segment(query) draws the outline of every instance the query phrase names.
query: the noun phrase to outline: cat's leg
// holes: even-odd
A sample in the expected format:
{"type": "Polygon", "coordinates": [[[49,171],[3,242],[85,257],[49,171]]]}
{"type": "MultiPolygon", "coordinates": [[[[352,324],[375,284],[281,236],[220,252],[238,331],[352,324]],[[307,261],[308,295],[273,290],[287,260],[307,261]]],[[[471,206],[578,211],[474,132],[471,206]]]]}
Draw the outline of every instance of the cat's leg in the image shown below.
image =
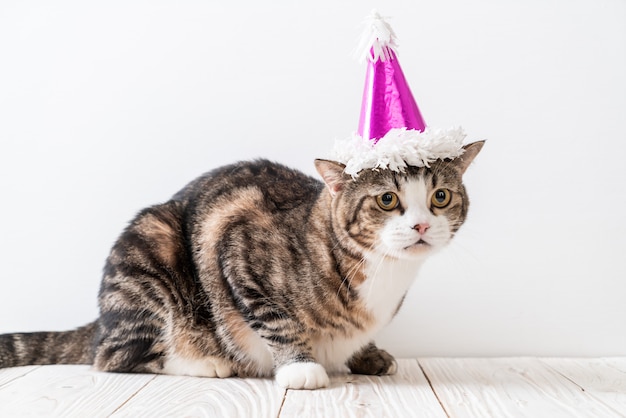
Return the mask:
{"type": "Polygon", "coordinates": [[[290,389],[315,389],[329,386],[330,381],[328,375],[324,367],[313,358],[311,346],[306,339],[306,332],[289,332],[290,336],[285,337],[285,327],[292,330],[298,328],[294,322],[283,317],[280,321],[284,327],[263,327],[259,333],[266,342],[272,354],[274,365],[274,373],[276,381],[280,386],[290,389]]]}
{"type": "Polygon", "coordinates": [[[387,352],[376,347],[374,343],[370,343],[353,355],[347,364],[352,373],[356,374],[373,375],[391,375],[397,373],[397,363],[394,358],[387,352]]]}
{"type": "Polygon", "coordinates": [[[160,335],[159,328],[154,318],[150,318],[148,313],[139,311],[121,310],[116,312],[108,312],[101,314],[98,333],[95,342],[95,350],[94,365],[97,370],[111,372],[160,373],[164,351],[158,342],[160,335]]]}
{"type": "MultiPolygon", "coordinates": [[[[201,329],[197,330],[186,329],[183,324],[168,324],[168,319],[160,316],[157,312],[139,310],[129,307],[125,309],[121,306],[114,310],[101,312],[99,333],[96,339],[96,349],[94,363],[97,370],[112,372],[130,372],[224,378],[232,376],[234,372],[229,361],[212,354],[219,352],[209,335],[201,329]]],[[[120,296],[117,300],[125,300],[120,296]]]]}

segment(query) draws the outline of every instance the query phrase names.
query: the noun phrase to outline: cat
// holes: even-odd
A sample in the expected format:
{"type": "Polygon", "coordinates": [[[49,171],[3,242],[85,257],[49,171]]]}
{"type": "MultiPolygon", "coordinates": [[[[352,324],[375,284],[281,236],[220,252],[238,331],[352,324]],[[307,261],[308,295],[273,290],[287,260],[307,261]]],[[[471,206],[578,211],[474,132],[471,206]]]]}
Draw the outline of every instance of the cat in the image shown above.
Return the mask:
{"type": "Polygon", "coordinates": [[[314,160],[322,181],[268,160],[241,162],[213,170],[191,182],[167,202],[144,209],[131,222],[113,246],[105,266],[99,294],[100,317],[94,322],[72,331],[5,334],[0,336],[0,367],[49,364],[93,364],[96,370],[215,377],[271,377],[284,388],[311,389],[329,386],[329,373],[348,372],[371,375],[389,375],[397,371],[395,358],[374,344],[374,335],[396,315],[413,280],[428,255],[445,246],[465,221],[469,202],[461,177],[484,144],[478,141],[465,146],[462,157],[435,161],[428,167],[406,167],[405,172],[365,169],[355,178],[344,172],[345,165],[330,160],[314,160]]]}

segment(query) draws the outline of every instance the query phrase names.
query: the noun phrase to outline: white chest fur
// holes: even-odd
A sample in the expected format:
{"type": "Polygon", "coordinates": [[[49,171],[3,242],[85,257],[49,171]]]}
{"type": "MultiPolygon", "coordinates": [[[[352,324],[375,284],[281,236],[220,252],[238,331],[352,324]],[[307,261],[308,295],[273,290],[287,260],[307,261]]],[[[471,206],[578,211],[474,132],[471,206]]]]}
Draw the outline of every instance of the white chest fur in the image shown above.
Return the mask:
{"type": "Polygon", "coordinates": [[[376,320],[380,327],[384,326],[391,320],[399,305],[402,299],[415,279],[423,260],[402,260],[386,258],[381,256],[374,256],[368,258],[366,266],[366,272],[367,278],[359,289],[359,294],[368,309],[376,320]]]}
{"type": "Polygon", "coordinates": [[[367,278],[358,289],[359,296],[374,319],[373,325],[365,330],[354,333],[349,337],[330,336],[319,341],[314,348],[314,357],[330,371],[340,371],[344,369],[346,361],[357,351],[370,342],[378,331],[390,321],[397,310],[400,303],[417,275],[423,260],[394,260],[380,256],[376,256],[367,258],[366,271],[367,278]]]}

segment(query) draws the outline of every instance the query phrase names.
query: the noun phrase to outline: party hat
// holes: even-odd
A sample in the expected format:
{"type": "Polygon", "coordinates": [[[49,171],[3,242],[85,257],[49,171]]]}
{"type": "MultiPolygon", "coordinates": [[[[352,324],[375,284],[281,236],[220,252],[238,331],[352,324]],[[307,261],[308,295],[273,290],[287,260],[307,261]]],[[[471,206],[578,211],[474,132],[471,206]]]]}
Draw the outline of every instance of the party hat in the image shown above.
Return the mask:
{"type": "Polygon", "coordinates": [[[455,158],[463,153],[462,143],[465,135],[461,128],[443,130],[427,127],[403,73],[397,55],[397,42],[395,33],[391,27],[378,12],[373,11],[365,22],[366,27],[360,42],[361,57],[367,61],[367,68],[359,122],[357,132],[350,138],[336,142],[333,152],[333,158],[346,165],[345,172],[355,178],[362,169],[388,169],[402,173],[407,165],[419,167],[426,166],[438,159],[455,158]]]}

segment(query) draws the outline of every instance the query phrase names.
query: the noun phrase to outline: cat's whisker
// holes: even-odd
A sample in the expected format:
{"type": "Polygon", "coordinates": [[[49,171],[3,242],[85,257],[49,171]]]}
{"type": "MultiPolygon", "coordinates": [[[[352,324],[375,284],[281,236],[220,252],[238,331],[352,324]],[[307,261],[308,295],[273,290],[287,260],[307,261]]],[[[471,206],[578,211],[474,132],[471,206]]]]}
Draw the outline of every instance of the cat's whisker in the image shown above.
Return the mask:
{"type": "MultiPolygon", "coordinates": [[[[364,256],[349,270],[342,282],[343,285],[348,280],[348,288],[352,288],[352,282],[361,269],[365,266],[366,261],[366,257],[364,256]]],[[[374,247],[374,244],[371,244],[366,250],[366,252],[372,251],[374,247]]],[[[341,290],[339,289],[338,293],[341,290]]]]}
{"type": "Polygon", "coordinates": [[[376,282],[380,276],[379,273],[381,266],[382,266],[386,256],[388,255],[388,251],[384,251],[386,252],[382,255],[384,256],[379,257],[378,263],[375,269],[374,268],[374,273],[372,276],[372,281],[368,290],[366,300],[370,300],[372,290],[374,289],[376,282]]]}
{"type": "MultiPolygon", "coordinates": [[[[349,274],[346,275],[349,276],[348,286],[352,288],[352,282],[358,272],[361,268],[365,266],[366,261],[367,261],[365,256],[360,259],[360,260],[349,273],[349,274]]],[[[373,251],[376,245],[376,243],[371,243],[365,252],[368,253],[374,252],[373,251]]]]}
{"type": "Polygon", "coordinates": [[[346,284],[346,280],[347,282],[347,286],[349,289],[352,285],[352,281],[365,262],[365,258],[361,258],[346,274],[344,278],[342,280],[337,292],[337,296],[339,295],[341,290],[342,286],[346,284]]]}

